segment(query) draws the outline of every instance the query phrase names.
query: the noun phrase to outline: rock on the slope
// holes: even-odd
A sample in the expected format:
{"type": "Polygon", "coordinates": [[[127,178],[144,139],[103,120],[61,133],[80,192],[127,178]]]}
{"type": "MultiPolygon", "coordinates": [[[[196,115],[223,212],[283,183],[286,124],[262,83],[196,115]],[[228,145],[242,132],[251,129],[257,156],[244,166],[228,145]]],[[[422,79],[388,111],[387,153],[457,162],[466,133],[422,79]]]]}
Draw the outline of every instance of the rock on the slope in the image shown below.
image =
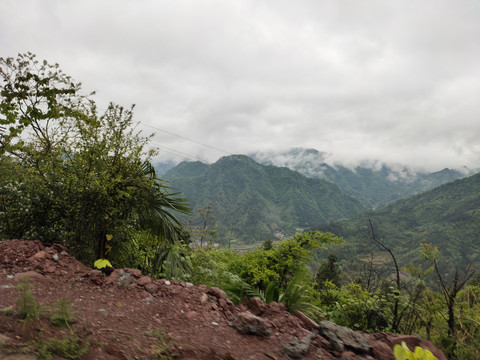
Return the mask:
{"type": "Polygon", "coordinates": [[[288,357],[296,359],[301,357],[305,355],[308,351],[312,340],[315,336],[313,333],[312,335],[308,335],[300,339],[295,338],[289,343],[283,347],[283,351],[288,357]]]}
{"type": "Polygon", "coordinates": [[[236,329],[242,333],[255,335],[262,336],[269,336],[272,331],[271,327],[268,322],[261,318],[255,315],[248,311],[244,311],[237,314],[236,318],[233,325],[236,329]]]}
{"type": "Polygon", "coordinates": [[[362,336],[362,335],[348,328],[343,327],[335,324],[329,321],[323,321],[319,323],[318,330],[319,334],[328,339],[333,350],[340,352],[344,351],[345,348],[351,349],[356,353],[367,353],[370,351],[370,347],[367,342],[362,336]]]}

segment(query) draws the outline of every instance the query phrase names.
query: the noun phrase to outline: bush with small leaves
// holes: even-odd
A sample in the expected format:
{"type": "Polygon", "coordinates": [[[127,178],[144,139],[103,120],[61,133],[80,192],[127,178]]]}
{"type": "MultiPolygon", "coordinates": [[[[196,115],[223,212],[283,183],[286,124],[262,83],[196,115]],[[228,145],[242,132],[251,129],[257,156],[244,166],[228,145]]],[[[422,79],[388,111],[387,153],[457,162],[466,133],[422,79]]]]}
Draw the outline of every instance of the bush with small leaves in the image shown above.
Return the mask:
{"type": "Polygon", "coordinates": [[[23,277],[17,287],[20,292],[19,296],[16,300],[16,304],[18,308],[18,313],[21,319],[28,320],[38,318],[40,309],[40,306],[36,300],[31,290],[32,286],[30,279],[26,277],[23,277]]]}
{"type": "Polygon", "coordinates": [[[63,327],[68,327],[73,322],[73,318],[70,311],[69,304],[68,300],[64,299],[61,299],[55,303],[53,311],[50,317],[50,321],[54,326],[63,327]]]}

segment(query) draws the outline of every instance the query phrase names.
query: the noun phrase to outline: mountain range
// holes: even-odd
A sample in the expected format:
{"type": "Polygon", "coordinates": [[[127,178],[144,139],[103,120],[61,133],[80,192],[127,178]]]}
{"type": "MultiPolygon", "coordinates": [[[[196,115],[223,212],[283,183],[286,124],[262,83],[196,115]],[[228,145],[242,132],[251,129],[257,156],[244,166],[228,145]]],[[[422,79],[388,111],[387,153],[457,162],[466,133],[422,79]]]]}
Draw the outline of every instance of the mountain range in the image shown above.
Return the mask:
{"type": "Polygon", "coordinates": [[[291,151],[277,154],[235,155],[223,157],[213,164],[207,164],[200,162],[183,162],[167,171],[163,177],[170,182],[172,187],[181,192],[189,201],[194,211],[191,219],[185,220],[194,227],[206,226],[205,221],[200,215],[199,210],[211,209],[212,213],[209,226],[213,228],[214,218],[219,239],[229,237],[242,242],[251,243],[274,237],[288,236],[305,228],[354,217],[373,209],[420,192],[463,176],[463,172],[446,169],[433,173],[419,172],[383,164],[376,167],[358,166],[352,169],[342,166],[333,166],[324,162],[325,155],[313,149],[292,149],[291,151]],[[274,163],[289,166],[281,167],[271,165],[274,163]],[[256,162],[252,158],[262,162],[256,162]]]}
{"type": "Polygon", "coordinates": [[[404,166],[374,162],[364,163],[350,167],[340,164],[329,163],[327,154],[313,149],[295,148],[288,151],[280,152],[258,152],[251,155],[253,159],[262,164],[287,167],[311,178],[323,179],[337,185],[343,192],[360,200],[365,207],[372,208],[377,208],[396,200],[404,198],[436,187],[442,184],[473,174],[469,169],[463,168],[459,170],[445,169],[435,172],[430,172],[423,170],[414,170],[404,166]]]}
{"type": "MultiPolygon", "coordinates": [[[[205,209],[210,205],[216,220],[220,238],[228,234],[236,239],[249,243],[260,241],[277,236],[290,235],[312,225],[354,216],[367,210],[360,201],[342,192],[336,185],[321,179],[312,179],[292,170],[269,165],[261,165],[245,155],[233,155],[222,158],[210,165],[199,162],[184,162],[166,172],[163,177],[170,182],[171,186],[182,193],[188,199],[193,209],[205,209]]],[[[194,211],[194,217],[189,221],[195,226],[201,226],[202,220],[194,211]]]]}

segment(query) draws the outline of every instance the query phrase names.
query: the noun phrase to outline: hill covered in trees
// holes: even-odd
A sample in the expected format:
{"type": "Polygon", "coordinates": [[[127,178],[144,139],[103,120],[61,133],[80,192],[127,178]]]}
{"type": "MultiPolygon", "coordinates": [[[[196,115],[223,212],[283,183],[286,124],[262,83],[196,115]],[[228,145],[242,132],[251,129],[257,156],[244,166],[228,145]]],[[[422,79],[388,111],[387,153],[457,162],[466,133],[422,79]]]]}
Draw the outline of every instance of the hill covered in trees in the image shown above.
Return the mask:
{"type": "Polygon", "coordinates": [[[448,183],[429,191],[396,202],[376,211],[371,211],[351,219],[338,221],[315,227],[317,230],[328,231],[344,238],[347,243],[344,249],[347,256],[364,254],[372,249],[372,243],[368,239],[372,236],[368,220],[372,220],[376,238],[380,240],[396,254],[404,266],[415,260],[419,260],[419,246],[423,243],[430,243],[438,247],[443,257],[441,263],[446,272],[454,273],[455,267],[464,268],[469,264],[480,264],[480,172],[470,177],[448,183]]]}
{"type": "MultiPolygon", "coordinates": [[[[287,235],[316,224],[354,216],[366,210],[359,201],[345,194],[335,185],[320,179],[311,179],[287,168],[261,165],[244,155],[235,155],[222,158],[212,165],[195,162],[184,162],[165,173],[164,178],[171,182],[171,186],[181,192],[195,209],[205,209],[209,206],[216,218],[216,222],[222,235],[229,234],[234,237],[249,242],[262,241],[280,233],[287,235]]],[[[200,226],[205,219],[198,217],[193,219],[193,224],[200,226]]]]}

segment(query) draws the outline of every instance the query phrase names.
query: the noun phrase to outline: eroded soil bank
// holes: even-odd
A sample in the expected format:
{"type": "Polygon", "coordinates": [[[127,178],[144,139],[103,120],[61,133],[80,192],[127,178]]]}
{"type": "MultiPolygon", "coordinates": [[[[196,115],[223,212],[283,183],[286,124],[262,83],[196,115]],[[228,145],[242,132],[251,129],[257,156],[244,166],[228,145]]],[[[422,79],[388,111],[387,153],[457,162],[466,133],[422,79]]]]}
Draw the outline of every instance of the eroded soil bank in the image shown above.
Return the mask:
{"type": "Polygon", "coordinates": [[[392,347],[404,340],[412,350],[416,345],[430,349],[438,359],[446,360],[445,356],[430,343],[411,336],[392,335],[387,333],[361,334],[328,322],[316,324],[300,314],[290,315],[280,303],[265,304],[258,299],[253,299],[240,306],[234,306],[222,290],[175,281],[159,280],[144,276],[137,269],[117,269],[106,278],[101,272],[89,268],[74,259],[59,244],[48,247],[36,241],[11,240],[0,242],[0,358],[9,360],[36,359],[39,354],[56,359],[69,358],[62,350],[84,354],[80,357],[85,360],[144,359],[288,359],[292,358],[311,359],[394,359],[392,347]],[[16,286],[26,277],[30,279],[32,293],[40,306],[38,317],[27,321],[20,321],[16,300],[23,295],[16,286]],[[65,315],[65,303],[74,320],[62,328],[52,320],[52,316],[65,315]]]}

